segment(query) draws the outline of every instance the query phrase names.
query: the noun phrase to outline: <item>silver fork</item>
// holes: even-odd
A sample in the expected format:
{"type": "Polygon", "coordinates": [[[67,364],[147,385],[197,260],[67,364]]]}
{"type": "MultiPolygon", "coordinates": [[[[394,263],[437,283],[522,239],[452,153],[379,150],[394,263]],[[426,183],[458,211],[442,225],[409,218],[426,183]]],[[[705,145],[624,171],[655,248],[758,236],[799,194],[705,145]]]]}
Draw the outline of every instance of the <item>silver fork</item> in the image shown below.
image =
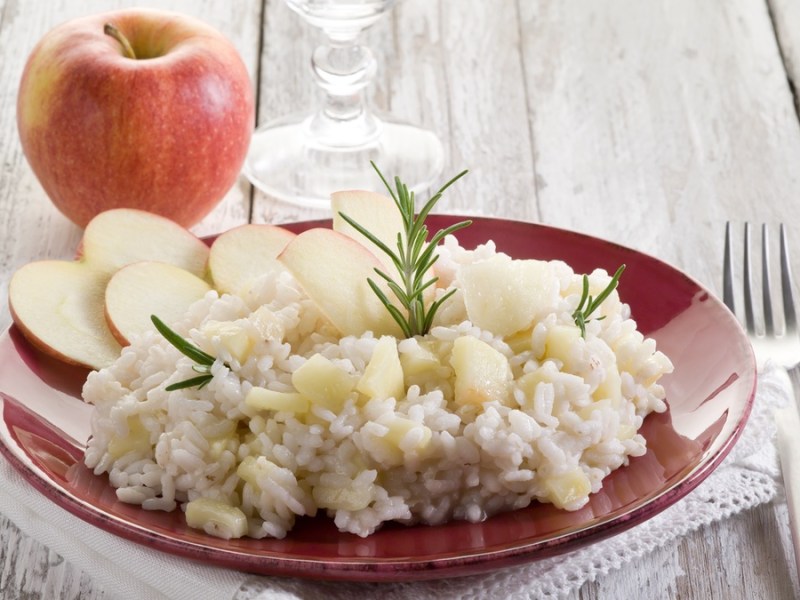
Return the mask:
{"type": "MultiPolygon", "coordinates": [[[[785,369],[789,375],[794,397],[787,407],[776,412],[777,443],[787,502],[791,535],[797,571],[800,576],[800,468],[800,442],[797,433],[800,428],[800,414],[797,403],[800,386],[800,340],[794,302],[792,278],[785,227],[780,224],[780,272],[784,326],[782,332],[778,331],[774,318],[770,271],[768,228],[765,223],[762,227],[762,282],[763,332],[758,329],[755,315],[751,260],[751,226],[746,222],[744,230],[743,283],[744,293],[744,324],[760,368],[770,359],[785,369]]],[[[735,315],[733,260],[730,221],[726,225],[723,276],[723,301],[735,315]]]]}
{"type": "MultiPolygon", "coordinates": [[[[743,277],[744,299],[744,324],[759,366],[763,366],[767,359],[771,359],[784,368],[791,369],[800,363],[800,340],[793,291],[794,287],[790,264],[785,226],[780,224],[780,272],[784,328],[779,332],[774,317],[770,270],[768,229],[766,224],[762,224],[762,285],[763,331],[758,328],[756,322],[751,260],[751,223],[745,223],[744,233],[743,277]]],[[[731,222],[726,223],[724,259],[723,288],[723,302],[736,314],[734,297],[733,248],[731,237],[731,222]]]]}

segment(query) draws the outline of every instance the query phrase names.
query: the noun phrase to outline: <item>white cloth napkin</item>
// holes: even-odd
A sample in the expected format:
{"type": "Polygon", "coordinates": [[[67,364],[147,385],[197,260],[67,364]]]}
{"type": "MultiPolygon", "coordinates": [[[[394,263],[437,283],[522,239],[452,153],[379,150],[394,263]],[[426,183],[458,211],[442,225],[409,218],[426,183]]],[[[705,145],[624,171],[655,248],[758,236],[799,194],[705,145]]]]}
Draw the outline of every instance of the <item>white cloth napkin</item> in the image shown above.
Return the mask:
{"type": "Polygon", "coordinates": [[[775,438],[773,411],[785,405],[791,396],[791,389],[783,371],[768,365],[760,375],[755,407],[741,438],[720,467],[691,494],[652,519],[622,534],[566,555],[482,575],[425,582],[388,584],[324,582],[286,578],[254,576],[235,571],[211,567],[156,551],[114,536],[87,524],[51,502],[31,488],[4,460],[0,459],[0,510],[26,534],[41,542],[90,575],[94,581],[105,589],[109,600],[169,599],[248,600],[296,600],[324,597],[330,600],[391,600],[411,597],[441,600],[461,598],[499,597],[521,599],[562,598],[585,583],[624,565],[700,527],[772,500],[781,489],[775,443],[764,443],[775,438]]]}

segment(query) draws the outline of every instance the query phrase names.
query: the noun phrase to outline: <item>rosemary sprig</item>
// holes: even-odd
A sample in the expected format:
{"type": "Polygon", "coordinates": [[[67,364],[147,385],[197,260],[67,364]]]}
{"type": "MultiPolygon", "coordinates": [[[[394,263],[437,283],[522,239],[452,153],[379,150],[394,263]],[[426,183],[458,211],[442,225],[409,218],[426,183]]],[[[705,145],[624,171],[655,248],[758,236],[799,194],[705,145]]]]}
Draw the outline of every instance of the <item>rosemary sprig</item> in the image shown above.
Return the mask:
{"type": "MultiPolygon", "coordinates": [[[[582,282],[582,293],[577,307],[572,315],[576,325],[580,328],[582,337],[585,337],[586,332],[585,328],[590,316],[617,287],[621,276],[627,265],[622,264],[616,271],[608,285],[595,299],[589,293],[589,282],[588,275],[584,274],[582,282]]],[[[606,317],[598,317],[598,321],[606,317]]]]}
{"type": "Polygon", "coordinates": [[[192,369],[201,375],[168,385],[164,390],[171,391],[193,387],[197,387],[201,389],[213,379],[210,369],[216,359],[213,356],[205,352],[179,335],[171,329],[155,315],[151,315],[151,320],[160,334],[172,345],[183,354],[198,364],[193,365],[192,369]]]}
{"type": "Polygon", "coordinates": [[[404,231],[398,233],[396,251],[390,248],[362,226],[345,214],[339,213],[343,219],[388,255],[398,272],[399,281],[376,267],[375,272],[382,278],[399,301],[400,307],[394,305],[387,295],[374,280],[368,279],[369,285],[401,328],[406,337],[426,334],[430,328],[437,310],[456,290],[452,290],[426,308],[424,291],[435,284],[438,278],[425,279],[427,273],[438,258],[435,248],[444,237],[471,224],[469,220],[460,222],[438,231],[427,242],[428,232],[425,220],[446,189],[468,172],[464,170],[449,181],[416,213],[415,196],[399,178],[395,177],[395,190],[388,182],[373,161],[373,167],[388,190],[402,217],[404,231]]]}

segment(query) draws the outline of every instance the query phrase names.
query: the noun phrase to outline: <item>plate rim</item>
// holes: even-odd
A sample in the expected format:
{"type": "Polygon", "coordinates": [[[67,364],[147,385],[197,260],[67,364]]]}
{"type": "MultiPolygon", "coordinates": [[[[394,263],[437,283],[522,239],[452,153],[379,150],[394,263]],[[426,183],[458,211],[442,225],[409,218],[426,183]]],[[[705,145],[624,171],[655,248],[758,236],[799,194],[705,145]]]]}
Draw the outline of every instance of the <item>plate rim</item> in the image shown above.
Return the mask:
{"type": "MultiPolygon", "coordinates": [[[[743,402],[740,416],[729,435],[710,457],[705,456],[676,482],[651,498],[610,519],[543,540],[525,543],[507,543],[502,548],[488,552],[478,549],[451,556],[344,559],[298,557],[283,555],[258,555],[199,544],[186,540],[161,535],[133,522],[120,519],[76,497],[55,482],[36,466],[27,465],[8,444],[5,417],[6,404],[9,400],[24,406],[24,401],[0,391],[0,405],[4,416],[0,423],[0,452],[23,478],[47,498],[90,525],[133,542],[147,545],[150,538],[157,537],[162,551],[213,565],[268,574],[346,581],[410,581],[479,573],[523,563],[533,562],[570,551],[581,541],[595,543],[620,533],[652,518],[687,495],[712,474],[737,442],[748,420],[755,398],[757,375],[755,360],[749,342],[742,345],[749,357],[749,366],[744,374],[752,379],[750,389],[742,394],[743,402]],[[102,527],[88,518],[92,514],[111,528],[102,527]],[[243,567],[242,562],[246,557],[248,564],[243,567]],[[257,559],[258,565],[250,564],[257,559]]],[[[695,287],[708,294],[715,304],[726,312],[727,325],[733,325],[740,340],[746,342],[746,335],[733,314],[701,283],[680,269],[659,258],[621,244],[576,231],[538,223],[494,217],[447,214],[430,215],[435,220],[451,221],[468,219],[500,226],[506,224],[550,231],[557,236],[575,236],[593,244],[599,244],[642,257],[686,279],[695,287]]],[[[315,226],[330,227],[331,218],[277,224],[292,229],[307,229],[315,226]]],[[[4,337],[8,335],[13,325],[3,332],[4,337]]],[[[204,238],[207,242],[214,239],[215,235],[204,238]]]]}

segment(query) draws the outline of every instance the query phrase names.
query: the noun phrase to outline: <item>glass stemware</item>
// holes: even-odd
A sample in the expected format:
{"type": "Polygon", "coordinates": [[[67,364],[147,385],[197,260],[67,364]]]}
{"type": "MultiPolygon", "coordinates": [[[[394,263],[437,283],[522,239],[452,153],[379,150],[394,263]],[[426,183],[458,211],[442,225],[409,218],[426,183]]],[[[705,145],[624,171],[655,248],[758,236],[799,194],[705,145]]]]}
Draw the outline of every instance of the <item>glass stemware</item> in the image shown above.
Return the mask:
{"type": "Polygon", "coordinates": [[[343,189],[369,189],[381,191],[383,185],[370,164],[374,162],[389,179],[398,174],[418,194],[428,189],[441,173],[444,163],[442,144],[432,132],[374,113],[366,103],[366,91],[376,72],[376,62],[369,48],[358,43],[359,36],[391,8],[397,0],[285,0],[286,4],[311,25],[322,30],[326,37],[326,42],[313,51],[311,62],[314,79],[324,93],[323,105],[313,114],[298,114],[282,117],[258,127],[254,133],[243,172],[255,186],[273,198],[293,204],[315,208],[328,208],[331,192],[343,189]]]}

